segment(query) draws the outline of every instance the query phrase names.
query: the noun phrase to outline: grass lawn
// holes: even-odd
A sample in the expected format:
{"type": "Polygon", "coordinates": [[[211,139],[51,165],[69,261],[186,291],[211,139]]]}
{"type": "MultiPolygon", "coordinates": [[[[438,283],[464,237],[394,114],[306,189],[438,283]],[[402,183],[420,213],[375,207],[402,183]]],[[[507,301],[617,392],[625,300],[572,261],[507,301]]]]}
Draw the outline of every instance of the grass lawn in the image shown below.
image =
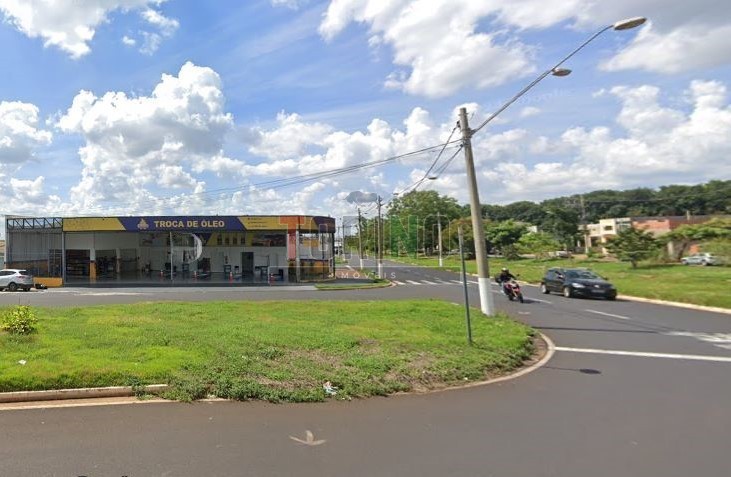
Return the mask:
{"type": "MultiPolygon", "coordinates": [[[[628,262],[612,262],[597,260],[564,259],[548,260],[525,259],[510,261],[498,258],[489,258],[490,276],[495,275],[503,266],[507,266],[513,274],[519,274],[522,280],[536,283],[540,281],[546,269],[553,267],[586,267],[607,278],[617,286],[620,294],[727,308],[731,308],[731,267],[715,267],[685,266],[677,264],[640,264],[639,268],[633,270],[628,262]]],[[[438,258],[421,258],[417,259],[400,257],[397,261],[427,266],[438,267],[438,258]]],[[[460,271],[460,263],[457,257],[444,258],[445,269],[460,271]]],[[[476,261],[466,261],[468,273],[476,273],[476,261]]]]}
{"type": "Polygon", "coordinates": [[[492,319],[473,317],[474,346],[467,347],[463,308],[440,300],[409,301],[335,302],[330,301],[155,303],[68,308],[35,308],[39,319],[38,332],[27,336],[14,336],[0,331],[0,391],[7,391],[166,383],[173,385],[166,397],[188,401],[211,395],[235,399],[262,399],[272,401],[317,401],[325,399],[322,384],[328,380],[340,389],[337,398],[383,395],[399,391],[428,389],[504,373],[519,366],[532,352],[532,330],[503,316],[492,319]]]}
{"type": "Polygon", "coordinates": [[[354,283],[350,284],[341,282],[342,283],[324,283],[316,284],[315,287],[320,290],[343,290],[366,289],[383,288],[388,287],[392,284],[389,280],[381,279],[376,279],[368,283],[354,283]]]}

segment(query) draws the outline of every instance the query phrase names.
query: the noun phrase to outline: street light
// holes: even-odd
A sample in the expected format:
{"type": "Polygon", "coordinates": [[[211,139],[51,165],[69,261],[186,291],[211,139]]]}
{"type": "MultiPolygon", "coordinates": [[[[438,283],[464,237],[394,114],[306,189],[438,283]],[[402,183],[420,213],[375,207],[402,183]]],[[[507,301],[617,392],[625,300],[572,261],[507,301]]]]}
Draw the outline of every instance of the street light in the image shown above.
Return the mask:
{"type": "Polygon", "coordinates": [[[459,125],[462,131],[469,191],[470,195],[470,207],[478,275],[478,282],[481,310],[485,315],[492,315],[494,311],[494,305],[489,280],[489,272],[481,211],[481,206],[477,186],[471,142],[471,137],[546,77],[550,75],[561,77],[567,76],[572,71],[562,67],[562,65],[605,31],[612,29],[619,31],[634,28],[645,23],[646,17],[636,17],[617,22],[601,29],[556,64],[544,72],[528,84],[488,117],[475,129],[470,129],[467,117],[466,108],[460,108],[460,116],[459,125]]]}

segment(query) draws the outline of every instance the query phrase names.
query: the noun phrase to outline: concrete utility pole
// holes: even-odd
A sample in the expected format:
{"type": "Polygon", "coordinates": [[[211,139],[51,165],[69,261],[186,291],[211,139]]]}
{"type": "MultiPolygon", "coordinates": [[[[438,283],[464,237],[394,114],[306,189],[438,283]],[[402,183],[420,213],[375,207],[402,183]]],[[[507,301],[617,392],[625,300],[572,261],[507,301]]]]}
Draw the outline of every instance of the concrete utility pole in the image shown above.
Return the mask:
{"type": "Polygon", "coordinates": [[[363,269],[363,258],[362,237],[362,231],[361,226],[362,222],[360,206],[357,210],[358,212],[358,235],[359,257],[359,269],[363,269]]]}
{"type": "Polygon", "coordinates": [[[481,310],[485,315],[493,315],[495,308],[489,280],[489,272],[485,241],[485,237],[478,189],[476,179],[471,141],[472,131],[469,127],[466,108],[462,107],[460,111],[460,118],[459,122],[463,137],[463,145],[465,152],[466,167],[468,179],[468,186],[470,194],[470,204],[474,243],[478,275],[478,282],[481,310]]]}
{"type": "Polygon", "coordinates": [[[442,231],[440,219],[440,214],[441,213],[437,212],[438,229],[438,233],[439,255],[439,267],[443,267],[443,261],[442,240],[442,231]]]}
{"type": "Polygon", "coordinates": [[[377,269],[378,277],[382,279],[383,277],[383,238],[385,235],[383,232],[383,226],[381,213],[381,209],[383,204],[382,199],[379,194],[377,200],[377,204],[378,216],[377,223],[378,225],[376,233],[377,259],[377,269]]]}
{"type": "Polygon", "coordinates": [[[588,226],[586,218],[586,211],[584,199],[584,195],[582,193],[580,196],[581,218],[581,222],[583,227],[584,241],[584,250],[586,255],[589,255],[590,250],[589,243],[590,240],[588,226]]]}

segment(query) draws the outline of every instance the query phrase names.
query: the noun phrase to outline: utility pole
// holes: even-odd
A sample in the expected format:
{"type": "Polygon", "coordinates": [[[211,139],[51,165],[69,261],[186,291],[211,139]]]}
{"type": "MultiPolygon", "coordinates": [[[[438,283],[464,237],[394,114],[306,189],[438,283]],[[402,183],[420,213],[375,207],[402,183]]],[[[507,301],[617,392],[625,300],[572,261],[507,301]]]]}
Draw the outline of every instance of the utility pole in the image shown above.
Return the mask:
{"type": "Polygon", "coordinates": [[[584,199],[584,195],[582,193],[580,196],[581,218],[581,222],[583,227],[584,237],[584,250],[586,255],[588,255],[590,250],[589,243],[589,239],[590,241],[589,235],[588,226],[586,218],[586,211],[584,199]]]}
{"type": "Polygon", "coordinates": [[[488,259],[486,251],[485,238],[481,209],[474,167],[474,161],[471,143],[472,131],[469,127],[466,108],[462,107],[460,111],[460,119],[459,123],[463,137],[463,145],[465,152],[466,167],[468,179],[468,186],[470,194],[470,204],[473,233],[478,275],[478,284],[480,299],[481,311],[486,315],[494,315],[494,304],[490,286],[489,277],[488,259]]]}
{"type": "Polygon", "coordinates": [[[443,267],[443,261],[442,240],[442,231],[440,219],[440,214],[441,213],[437,212],[438,232],[439,257],[439,267],[443,267]]]}
{"type": "Polygon", "coordinates": [[[362,225],[361,211],[359,206],[357,210],[358,212],[358,235],[359,257],[359,268],[363,270],[363,259],[362,236],[362,225]]]}
{"type": "Polygon", "coordinates": [[[377,269],[378,277],[382,279],[383,277],[383,238],[385,235],[383,232],[383,226],[381,213],[381,209],[383,204],[382,199],[379,194],[377,200],[377,204],[378,216],[377,223],[378,225],[376,233],[377,253],[377,269]]]}

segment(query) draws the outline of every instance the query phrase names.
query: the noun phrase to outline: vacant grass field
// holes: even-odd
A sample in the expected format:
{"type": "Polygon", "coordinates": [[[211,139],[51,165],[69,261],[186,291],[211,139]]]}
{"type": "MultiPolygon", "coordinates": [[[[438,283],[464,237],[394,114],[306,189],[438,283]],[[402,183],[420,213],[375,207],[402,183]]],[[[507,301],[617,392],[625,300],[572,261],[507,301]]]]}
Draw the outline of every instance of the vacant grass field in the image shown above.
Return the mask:
{"type": "Polygon", "coordinates": [[[503,316],[492,319],[473,317],[474,346],[467,347],[463,308],[443,301],[381,301],[352,303],[316,301],[297,302],[255,302],[158,303],[70,308],[36,308],[39,320],[38,332],[28,336],[13,336],[0,332],[0,391],[30,390],[163,383],[173,385],[166,397],[189,401],[210,395],[235,399],[262,399],[272,401],[317,401],[326,398],[321,385],[328,380],[340,389],[337,398],[383,395],[398,391],[430,389],[507,372],[519,366],[532,352],[532,330],[503,316]]]}
{"type": "MultiPolygon", "coordinates": [[[[519,274],[522,280],[535,283],[539,282],[549,267],[586,267],[607,278],[617,286],[620,294],[727,308],[731,308],[731,267],[712,267],[654,264],[644,263],[638,268],[633,270],[628,262],[612,262],[597,260],[564,259],[548,260],[525,259],[509,261],[498,258],[490,258],[489,263],[491,276],[495,275],[503,266],[507,266],[513,274],[519,274]]],[[[423,258],[415,259],[401,257],[400,262],[434,267],[438,267],[438,258],[423,258]]],[[[449,257],[444,259],[445,268],[456,271],[460,270],[459,258],[449,257]]],[[[468,273],[476,273],[476,264],[474,260],[466,262],[468,273]]]]}

